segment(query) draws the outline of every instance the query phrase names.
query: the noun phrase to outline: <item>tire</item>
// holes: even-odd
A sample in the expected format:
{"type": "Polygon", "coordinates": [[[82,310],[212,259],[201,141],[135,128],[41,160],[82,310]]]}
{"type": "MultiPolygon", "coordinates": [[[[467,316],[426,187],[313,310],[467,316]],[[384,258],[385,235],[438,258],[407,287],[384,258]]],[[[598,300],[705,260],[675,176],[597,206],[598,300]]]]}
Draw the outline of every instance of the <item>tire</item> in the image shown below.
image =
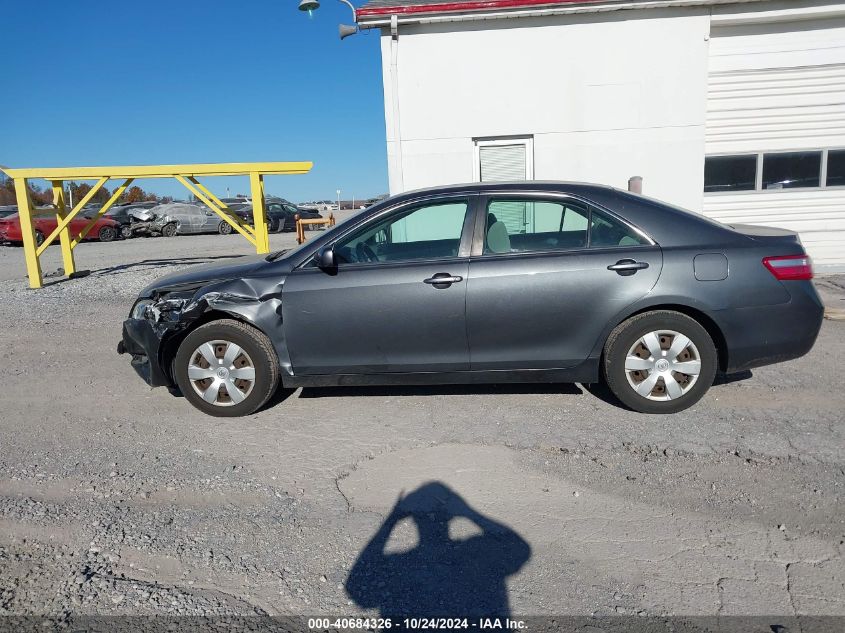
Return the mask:
{"type": "Polygon", "coordinates": [[[233,231],[233,227],[227,222],[221,221],[218,227],[218,233],[222,235],[230,235],[233,231]]]}
{"type": "Polygon", "coordinates": [[[117,236],[117,232],[113,227],[109,226],[104,226],[99,230],[98,238],[100,242],[110,242],[114,240],[117,236]]]}
{"type": "Polygon", "coordinates": [[[174,377],[182,393],[189,402],[205,414],[221,417],[234,417],[248,415],[262,407],[277,390],[280,379],[278,358],[268,337],[255,328],[237,321],[227,319],[208,323],[191,332],[181,343],[174,360],[174,377]],[[231,377],[229,371],[243,373],[243,377],[231,377]],[[213,352],[212,360],[217,360],[217,365],[212,365],[208,358],[213,352]],[[232,398],[228,393],[239,393],[238,398],[232,398]],[[199,350],[209,343],[204,354],[199,350]],[[226,352],[233,354],[232,358],[226,358],[226,352]],[[248,379],[250,366],[253,379],[248,379]],[[221,370],[226,370],[225,377],[220,374],[221,370]],[[200,380],[195,378],[209,374],[200,380]]]}
{"type": "Polygon", "coordinates": [[[164,226],[161,231],[161,235],[165,237],[174,237],[177,233],[177,227],[175,223],[169,223],[164,226]]]}
{"type": "Polygon", "coordinates": [[[121,237],[124,239],[129,239],[133,237],[133,232],[130,226],[123,226],[121,229],[121,237]]]}
{"type": "Polygon", "coordinates": [[[604,348],[603,361],[603,373],[608,387],[623,404],[638,412],[652,414],[674,413],[687,409],[701,399],[713,383],[718,363],[718,353],[710,335],[696,320],[678,312],[659,310],[639,314],[618,325],[610,334],[604,348]],[[682,373],[680,369],[687,369],[690,373],[682,373]]]}
{"type": "Polygon", "coordinates": [[[35,230],[35,240],[36,246],[39,246],[44,242],[45,238],[44,234],[39,230],[35,230]]]}

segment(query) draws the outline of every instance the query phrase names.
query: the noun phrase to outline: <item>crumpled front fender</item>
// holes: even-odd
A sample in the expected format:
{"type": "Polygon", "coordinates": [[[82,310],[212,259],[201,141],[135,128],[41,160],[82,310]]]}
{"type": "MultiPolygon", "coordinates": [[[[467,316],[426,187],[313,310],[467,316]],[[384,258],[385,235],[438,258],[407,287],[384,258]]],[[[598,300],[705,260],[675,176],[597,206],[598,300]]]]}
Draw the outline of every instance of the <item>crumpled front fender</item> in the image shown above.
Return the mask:
{"type": "Polygon", "coordinates": [[[189,292],[183,288],[157,289],[152,298],[154,303],[147,308],[147,318],[141,319],[130,318],[124,323],[122,349],[133,356],[133,367],[152,386],[173,386],[170,365],[182,338],[189,332],[209,320],[210,313],[221,313],[252,325],[269,337],[277,354],[283,375],[292,375],[291,365],[284,338],[281,313],[281,293],[283,281],[276,276],[272,278],[265,277],[229,279],[205,285],[188,298],[189,292]]]}

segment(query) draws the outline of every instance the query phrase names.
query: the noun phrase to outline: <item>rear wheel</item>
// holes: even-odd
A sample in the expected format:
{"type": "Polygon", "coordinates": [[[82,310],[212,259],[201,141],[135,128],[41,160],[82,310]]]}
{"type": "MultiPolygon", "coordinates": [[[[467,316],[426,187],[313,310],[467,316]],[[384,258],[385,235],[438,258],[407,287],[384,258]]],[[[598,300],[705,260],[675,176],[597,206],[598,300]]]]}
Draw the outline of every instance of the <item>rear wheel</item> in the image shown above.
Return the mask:
{"type": "Polygon", "coordinates": [[[177,231],[177,227],[175,223],[170,223],[163,226],[161,232],[162,236],[167,237],[172,237],[176,235],[177,231]]]}
{"type": "Polygon", "coordinates": [[[44,234],[39,230],[35,230],[35,240],[36,246],[39,246],[44,242],[45,238],[44,234]]]}
{"type": "Polygon", "coordinates": [[[221,221],[218,226],[218,230],[219,234],[224,235],[228,235],[232,233],[233,229],[231,225],[227,222],[221,221]]]}
{"type": "Polygon", "coordinates": [[[104,242],[109,242],[114,240],[117,236],[117,232],[113,227],[109,226],[105,226],[100,229],[98,236],[99,241],[104,242]]]}
{"type": "Polygon", "coordinates": [[[717,351],[710,335],[697,321],[683,314],[670,311],[652,311],[635,316],[616,327],[608,338],[604,352],[604,373],[608,386],[617,398],[632,409],[644,413],[672,413],[684,410],[697,402],[711,386],[717,369],[717,351]]]}
{"type": "Polygon", "coordinates": [[[232,417],[247,415],[259,409],[275,392],[279,383],[279,366],[278,359],[269,338],[257,329],[234,320],[219,320],[202,326],[189,334],[180,345],[174,363],[174,377],[182,393],[190,403],[202,411],[213,416],[232,417]]]}

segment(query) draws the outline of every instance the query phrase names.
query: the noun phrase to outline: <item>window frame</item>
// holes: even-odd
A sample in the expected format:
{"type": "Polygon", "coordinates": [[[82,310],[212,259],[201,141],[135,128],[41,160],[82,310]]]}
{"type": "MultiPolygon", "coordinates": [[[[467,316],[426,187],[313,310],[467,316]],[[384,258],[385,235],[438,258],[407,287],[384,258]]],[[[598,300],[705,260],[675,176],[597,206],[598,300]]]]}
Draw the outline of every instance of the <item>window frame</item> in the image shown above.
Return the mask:
{"type": "Polygon", "coordinates": [[[824,188],[829,189],[840,190],[845,189],[845,183],[838,185],[828,185],[827,182],[829,172],[828,169],[828,159],[830,151],[837,152],[845,152],[845,146],[835,146],[824,149],[824,153],[822,169],[824,188]]]}
{"type": "MultiPolygon", "coordinates": [[[[736,194],[754,192],[760,189],[762,164],[762,152],[747,152],[743,153],[738,153],[716,154],[705,155],[705,178],[706,176],[706,161],[711,158],[715,159],[722,158],[753,158],[755,163],[754,183],[753,188],[749,189],[726,191],[708,191],[704,190],[705,195],[721,194],[723,193],[736,194]]],[[[707,186],[706,179],[703,187],[707,186]]]]}
{"type": "Polygon", "coordinates": [[[629,221],[603,206],[579,196],[566,193],[539,191],[504,190],[482,192],[477,200],[475,223],[472,239],[471,259],[501,258],[506,257],[565,255],[575,253],[594,253],[639,248],[652,248],[658,245],[656,241],[644,231],[629,221]],[[584,206],[588,212],[587,244],[582,247],[520,251],[505,253],[484,253],[488,207],[491,200],[509,199],[541,201],[565,204],[570,203],[574,206],[584,206]],[[592,214],[594,210],[609,217],[625,226],[644,239],[647,243],[627,246],[609,246],[591,247],[592,214]]]}
{"type": "Polygon", "coordinates": [[[703,192],[704,197],[732,196],[734,195],[741,196],[745,195],[762,194],[822,191],[828,189],[838,190],[845,189],[845,184],[837,185],[828,185],[828,160],[830,151],[845,151],[845,146],[821,147],[782,149],[767,151],[754,151],[722,152],[705,155],[705,161],[709,158],[749,156],[754,154],[757,159],[755,179],[755,186],[754,190],[703,192]],[[779,188],[781,189],[763,189],[763,172],[764,156],[813,152],[821,154],[818,186],[779,188]]]}
{"type": "Polygon", "coordinates": [[[481,177],[481,147],[487,147],[517,145],[521,144],[525,146],[526,163],[526,173],[525,180],[530,181],[535,179],[534,170],[534,139],[533,135],[514,135],[510,136],[490,137],[477,137],[473,138],[473,182],[482,182],[481,177]]]}
{"type": "Polygon", "coordinates": [[[473,225],[477,208],[478,195],[474,193],[452,193],[427,196],[402,202],[384,209],[379,212],[356,223],[330,241],[320,246],[309,254],[296,268],[307,269],[315,266],[315,256],[325,247],[335,248],[338,244],[354,234],[387,220],[392,216],[401,215],[410,209],[460,202],[467,203],[467,209],[462,228],[457,256],[433,258],[369,262],[346,262],[338,264],[338,268],[344,270],[369,269],[380,266],[400,266],[466,260],[469,256],[473,225]]]}

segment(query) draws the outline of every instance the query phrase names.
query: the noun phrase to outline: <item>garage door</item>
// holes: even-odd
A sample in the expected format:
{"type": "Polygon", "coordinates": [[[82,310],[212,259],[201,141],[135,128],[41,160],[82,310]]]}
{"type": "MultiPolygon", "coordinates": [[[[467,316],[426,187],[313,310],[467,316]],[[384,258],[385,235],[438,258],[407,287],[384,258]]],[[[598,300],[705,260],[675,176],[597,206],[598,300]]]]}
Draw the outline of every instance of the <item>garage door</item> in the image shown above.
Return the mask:
{"type": "Polygon", "coordinates": [[[720,221],[775,225],[799,232],[818,269],[845,269],[845,175],[839,172],[845,169],[845,20],[831,19],[820,22],[774,23],[714,28],[711,36],[707,112],[704,212],[720,221]]]}

